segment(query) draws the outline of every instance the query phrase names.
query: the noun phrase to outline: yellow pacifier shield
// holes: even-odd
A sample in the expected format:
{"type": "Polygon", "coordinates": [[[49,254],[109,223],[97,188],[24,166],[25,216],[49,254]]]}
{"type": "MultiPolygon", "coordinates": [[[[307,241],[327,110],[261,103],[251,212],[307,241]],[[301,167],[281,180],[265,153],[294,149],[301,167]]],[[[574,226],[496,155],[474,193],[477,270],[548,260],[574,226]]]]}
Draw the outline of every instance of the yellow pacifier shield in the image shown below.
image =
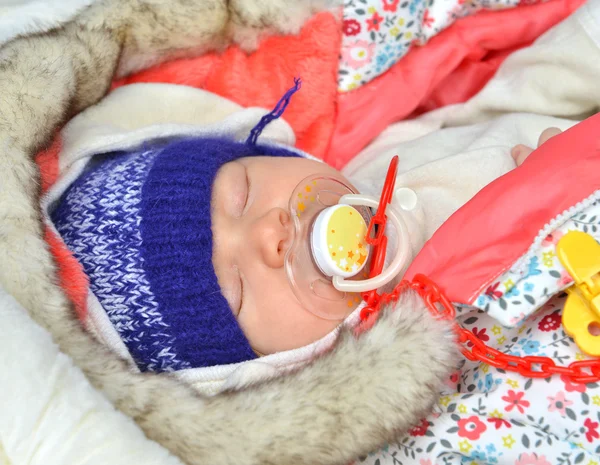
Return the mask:
{"type": "Polygon", "coordinates": [[[313,232],[313,251],[315,260],[323,272],[329,276],[351,277],[357,275],[364,267],[368,259],[369,249],[365,239],[368,228],[364,218],[354,207],[346,205],[336,205],[323,211],[316,220],[313,232]]]}
{"type": "Polygon", "coordinates": [[[362,216],[353,207],[347,206],[342,206],[333,212],[329,220],[327,230],[327,242],[330,257],[340,271],[348,273],[357,274],[365,264],[368,254],[365,244],[365,237],[367,230],[367,226],[362,216]]]}
{"type": "Polygon", "coordinates": [[[557,254],[560,261],[574,280],[574,285],[567,289],[569,295],[563,310],[562,321],[566,333],[572,337],[583,352],[593,356],[600,356],[600,336],[593,335],[589,330],[596,325],[600,329],[600,246],[593,237],[588,234],[578,231],[570,231],[557,243],[557,254]]]}

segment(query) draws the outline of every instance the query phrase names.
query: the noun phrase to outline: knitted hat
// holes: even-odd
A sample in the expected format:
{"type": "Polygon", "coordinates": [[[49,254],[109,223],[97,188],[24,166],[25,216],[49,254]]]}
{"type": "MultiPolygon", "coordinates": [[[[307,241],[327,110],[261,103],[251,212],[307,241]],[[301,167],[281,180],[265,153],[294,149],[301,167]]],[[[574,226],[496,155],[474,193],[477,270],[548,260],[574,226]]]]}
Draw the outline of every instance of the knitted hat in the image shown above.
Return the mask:
{"type": "Polygon", "coordinates": [[[119,152],[94,157],[80,177],[69,187],[51,217],[64,242],[82,265],[90,281],[90,289],[102,306],[141,371],[169,371],[242,362],[256,357],[220,289],[212,262],[211,199],[212,185],[218,170],[223,164],[244,157],[260,155],[298,157],[298,152],[280,147],[256,144],[257,137],[268,122],[283,113],[284,106],[261,120],[246,143],[224,138],[201,138],[180,140],[127,153],[119,152]]]}

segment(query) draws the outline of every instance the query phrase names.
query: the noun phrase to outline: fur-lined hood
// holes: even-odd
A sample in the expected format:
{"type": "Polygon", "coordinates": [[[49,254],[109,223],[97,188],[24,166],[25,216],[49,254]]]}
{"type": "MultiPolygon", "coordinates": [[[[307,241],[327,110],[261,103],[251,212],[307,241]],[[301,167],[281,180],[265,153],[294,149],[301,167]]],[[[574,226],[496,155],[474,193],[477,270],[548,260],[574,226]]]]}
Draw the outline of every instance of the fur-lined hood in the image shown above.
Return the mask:
{"type": "MultiPolygon", "coordinates": [[[[41,201],[47,227],[59,240],[59,235],[50,219],[54,205],[94,156],[116,151],[131,150],[156,141],[188,136],[203,137],[225,136],[245,141],[250,131],[268,111],[260,108],[244,108],[224,98],[205,91],[185,86],[166,84],[134,84],[117,89],[98,104],[84,111],[68,123],[60,135],[61,147],[57,154],[58,177],[41,201]]],[[[339,328],[320,340],[301,348],[270,355],[236,364],[179,370],[174,375],[204,395],[214,395],[226,389],[234,389],[261,381],[309,363],[316,355],[330,348],[339,332],[339,328]]],[[[89,289],[85,307],[76,312],[83,316],[86,327],[103,343],[129,362],[133,370],[138,369],[102,307],[89,289]]],[[[284,120],[278,119],[271,123],[260,137],[262,143],[293,145],[295,141],[294,132],[284,120]]],[[[362,304],[343,324],[351,328],[357,325],[362,304]]],[[[310,154],[302,153],[302,157],[313,158],[310,154]]]]}

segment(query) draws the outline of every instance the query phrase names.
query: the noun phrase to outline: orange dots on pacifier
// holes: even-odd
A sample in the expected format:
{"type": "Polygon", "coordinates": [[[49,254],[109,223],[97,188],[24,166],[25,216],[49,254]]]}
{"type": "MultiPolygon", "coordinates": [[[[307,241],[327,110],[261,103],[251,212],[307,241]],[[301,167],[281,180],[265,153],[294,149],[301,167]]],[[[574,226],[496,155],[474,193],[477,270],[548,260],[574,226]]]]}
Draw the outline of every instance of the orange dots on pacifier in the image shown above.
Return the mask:
{"type": "Polygon", "coordinates": [[[362,300],[359,294],[354,293],[352,294],[348,294],[347,307],[350,308],[355,308],[359,305],[362,300]]]}
{"type": "Polygon", "coordinates": [[[311,192],[312,189],[311,186],[306,186],[305,189],[306,192],[311,192]]]}
{"type": "MultiPolygon", "coordinates": [[[[305,201],[301,200],[298,200],[298,202],[296,208],[296,215],[299,219],[301,217],[301,213],[302,213],[306,210],[306,206],[305,201]]],[[[303,195],[300,191],[297,195],[299,199],[303,199],[305,199],[303,195]]]]}

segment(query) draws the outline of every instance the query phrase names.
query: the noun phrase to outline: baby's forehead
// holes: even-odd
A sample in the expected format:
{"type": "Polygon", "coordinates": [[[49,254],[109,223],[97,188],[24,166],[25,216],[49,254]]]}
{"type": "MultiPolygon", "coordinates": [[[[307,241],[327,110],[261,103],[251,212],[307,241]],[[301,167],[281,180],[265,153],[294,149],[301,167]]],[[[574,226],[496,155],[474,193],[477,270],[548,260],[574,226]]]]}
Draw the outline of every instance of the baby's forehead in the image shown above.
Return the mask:
{"type": "Polygon", "coordinates": [[[332,175],[344,180],[344,176],[337,170],[323,161],[308,155],[304,156],[300,154],[291,153],[287,156],[262,154],[241,157],[223,164],[218,170],[212,185],[212,206],[222,198],[227,196],[230,191],[239,188],[239,183],[245,181],[262,185],[273,182],[282,187],[294,188],[296,184],[307,177],[313,176],[332,175]]]}

